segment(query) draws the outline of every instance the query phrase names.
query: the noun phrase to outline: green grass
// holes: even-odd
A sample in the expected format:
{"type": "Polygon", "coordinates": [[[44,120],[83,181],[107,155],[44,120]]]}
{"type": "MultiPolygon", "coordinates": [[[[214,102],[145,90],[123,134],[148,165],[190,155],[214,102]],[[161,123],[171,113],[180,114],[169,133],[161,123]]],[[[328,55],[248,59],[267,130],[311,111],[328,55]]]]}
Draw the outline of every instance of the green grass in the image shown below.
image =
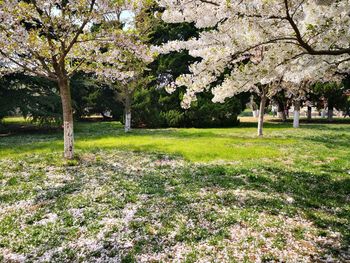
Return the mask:
{"type": "Polygon", "coordinates": [[[62,132],[55,130],[26,129],[16,132],[16,125],[27,126],[22,120],[7,119],[0,132],[0,212],[0,261],[51,262],[94,262],[98,259],[102,262],[197,262],[254,262],[258,261],[311,262],[329,259],[341,262],[349,261],[350,222],[350,124],[302,124],[301,129],[292,129],[289,124],[266,123],[264,138],[257,138],[255,123],[243,123],[240,127],[224,129],[180,129],[134,130],[129,134],[124,133],[120,124],[111,122],[95,123],[77,123],[76,128],[76,145],[77,159],[67,162],[62,160],[62,132]]]}
{"type": "MultiPolygon", "coordinates": [[[[276,124],[269,124],[265,130],[267,136],[258,139],[255,135],[255,127],[243,127],[239,129],[175,129],[153,130],[135,130],[129,134],[125,134],[118,123],[106,123],[79,123],[76,128],[76,148],[78,153],[81,152],[103,149],[117,149],[167,153],[174,154],[181,156],[188,160],[195,161],[229,160],[256,159],[278,157],[286,147],[292,147],[299,142],[293,135],[298,135],[295,130],[276,124]],[[291,133],[288,137],[279,134],[282,128],[284,133],[291,133]]],[[[50,153],[54,152],[60,154],[63,146],[61,133],[55,133],[41,134],[33,136],[29,134],[13,136],[14,137],[3,137],[0,146],[1,151],[0,157],[17,156],[30,153],[50,153]]]]}

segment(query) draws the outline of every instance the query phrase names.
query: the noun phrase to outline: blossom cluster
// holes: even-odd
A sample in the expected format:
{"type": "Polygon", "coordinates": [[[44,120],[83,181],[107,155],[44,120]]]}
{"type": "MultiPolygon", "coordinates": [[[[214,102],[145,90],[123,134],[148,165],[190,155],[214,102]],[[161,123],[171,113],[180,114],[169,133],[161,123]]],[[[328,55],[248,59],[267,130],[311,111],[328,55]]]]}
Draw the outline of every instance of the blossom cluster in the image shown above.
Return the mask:
{"type": "Polygon", "coordinates": [[[200,0],[190,1],[182,0],[178,1],[166,0],[160,0],[160,5],[164,6],[163,20],[170,23],[193,22],[201,31],[199,37],[184,41],[172,41],[162,46],[157,48],[158,52],[166,53],[171,51],[188,50],[192,56],[201,58],[200,62],[193,63],[190,68],[190,74],[180,76],[175,82],[176,86],[187,86],[187,91],[184,101],[184,106],[189,107],[196,94],[213,87],[214,101],[219,102],[238,93],[251,90],[257,90],[257,85],[268,85],[280,88],[279,82],[294,83],[296,87],[306,82],[337,80],[336,73],[347,71],[350,63],[349,49],[350,31],[350,0],[334,1],[317,1],[278,0],[266,1],[261,0],[249,1],[230,1],[218,0],[204,1],[200,0]],[[216,84],[220,76],[224,76],[222,83],[216,84]]]}
{"type": "Polygon", "coordinates": [[[127,77],[134,73],[120,69],[126,63],[124,54],[126,49],[140,59],[147,61],[151,60],[152,56],[147,47],[134,38],[135,33],[124,30],[120,18],[121,13],[126,10],[137,11],[142,5],[136,1],[121,1],[117,2],[105,0],[93,0],[63,1],[53,0],[25,1],[5,0],[0,2],[0,55],[3,66],[1,70],[5,72],[23,70],[30,74],[38,75],[54,80],[62,79],[62,75],[67,78],[79,70],[101,74],[105,75],[107,79],[114,78],[119,79],[127,77]]]}

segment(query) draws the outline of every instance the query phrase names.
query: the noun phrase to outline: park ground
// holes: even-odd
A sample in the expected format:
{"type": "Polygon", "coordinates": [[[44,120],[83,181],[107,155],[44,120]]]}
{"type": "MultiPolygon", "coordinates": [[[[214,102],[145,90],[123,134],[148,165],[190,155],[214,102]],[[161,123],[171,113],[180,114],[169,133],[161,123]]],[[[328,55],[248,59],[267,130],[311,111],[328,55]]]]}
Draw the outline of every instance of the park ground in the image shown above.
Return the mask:
{"type": "Polygon", "coordinates": [[[317,262],[350,262],[350,124],[302,124],[300,129],[292,129],[290,123],[282,124],[273,122],[265,123],[264,138],[256,138],[256,123],[244,122],[238,127],[221,129],[137,129],[128,134],[124,133],[121,125],[113,122],[98,122],[76,123],[76,159],[68,162],[62,159],[62,130],[41,129],[16,118],[4,120],[0,132],[0,262],[317,262]]]}

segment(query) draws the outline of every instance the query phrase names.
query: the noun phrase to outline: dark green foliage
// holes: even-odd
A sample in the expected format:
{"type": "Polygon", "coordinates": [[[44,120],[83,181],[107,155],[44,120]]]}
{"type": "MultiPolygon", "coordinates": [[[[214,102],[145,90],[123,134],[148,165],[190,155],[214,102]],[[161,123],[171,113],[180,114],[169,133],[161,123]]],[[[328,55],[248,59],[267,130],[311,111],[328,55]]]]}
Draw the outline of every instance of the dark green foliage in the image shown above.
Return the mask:
{"type": "Polygon", "coordinates": [[[132,108],[132,118],[133,126],[140,127],[144,127],[146,126],[151,128],[164,126],[162,119],[160,116],[159,106],[160,106],[158,98],[159,98],[159,93],[154,86],[150,86],[149,88],[145,88],[137,90],[134,94],[132,108]]]}
{"type": "Polygon", "coordinates": [[[134,126],[141,127],[198,127],[227,127],[237,125],[237,115],[241,112],[242,108],[241,99],[247,97],[243,95],[239,97],[227,99],[223,104],[211,102],[212,95],[208,92],[199,95],[197,101],[193,103],[192,107],[186,110],[186,109],[181,108],[181,101],[183,94],[183,89],[179,89],[174,93],[170,95],[163,89],[158,89],[155,87],[149,87],[151,88],[138,90],[134,96],[132,111],[134,126]]]}
{"type": "Polygon", "coordinates": [[[345,79],[343,80],[344,90],[345,90],[344,92],[346,97],[345,102],[342,108],[342,110],[347,114],[345,115],[350,116],[350,75],[347,75],[345,79]]]}
{"type": "Polygon", "coordinates": [[[276,94],[273,98],[273,101],[277,104],[279,113],[280,112],[285,112],[289,107],[288,102],[288,98],[287,98],[284,90],[282,90],[276,94]]]}
{"type": "MultiPolygon", "coordinates": [[[[206,127],[218,127],[233,126],[237,124],[237,115],[241,112],[242,108],[241,98],[246,97],[234,98],[228,99],[224,104],[214,104],[211,100],[213,96],[209,91],[199,94],[197,100],[190,109],[186,110],[181,107],[181,103],[185,89],[184,87],[176,89],[175,93],[169,94],[165,91],[164,87],[176,79],[179,75],[189,73],[189,65],[199,60],[189,55],[187,51],[182,51],[158,56],[156,60],[149,66],[151,75],[156,79],[143,89],[136,91],[134,95],[132,109],[133,125],[137,127],[206,127]]],[[[171,24],[167,24],[158,19],[153,18],[154,22],[153,32],[150,36],[149,42],[154,45],[160,45],[171,40],[186,40],[193,37],[197,37],[199,32],[192,23],[171,24]]]]}
{"type": "Polygon", "coordinates": [[[168,110],[170,111],[160,113],[160,117],[164,120],[165,125],[171,127],[177,127],[181,126],[182,123],[184,123],[185,115],[184,113],[178,110],[168,110]]]}
{"type": "Polygon", "coordinates": [[[185,112],[185,120],[186,122],[184,126],[193,127],[226,127],[233,126],[238,124],[237,116],[241,112],[242,106],[240,100],[237,98],[231,98],[226,100],[225,103],[216,103],[214,104],[211,100],[212,95],[204,93],[205,94],[200,95],[197,100],[189,110],[185,112]]]}
{"type": "Polygon", "coordinates": [[[317,83],[313,88],[313,94],[312,96],[318,108],[323,108],[325,103],[327,104],[328,108],[333,110],[334,109],[340,110],[344,108],[346,106],[347,98],[345,95],[345,91],[346,89],[344,85],[339,85],[335,83],[317,83]]]}
{"type": "Polygon", "coordinates": [[[72,95],[74,112],[75,116],[80,119],[85,116],[89,116],[95,114],[101,114],[105,118],[111,117],[116,120],[121,120],[123,112],[123,105],[116,99],[117,93],[112,87],[106,84],[101,81],[95,79],[91,76],[81,73],[79,73],[72,77],[71,82],[72,95]]]}
{"type": "MultiPolygon", "coordinates": [[[[46,123],[60,123],[62,114],[61,103],[57,86],[55,83],[42,78],[29,76],[19,73],[5,76],[0,79],[0,118],[11,115],[20,115],[33,118],[33,122],[46,123]]],[[[85,116],[96,114],[100,114],[107,118],[107,115],[117,120],[121,120],[123,109],[122,104],[116,100],[116,91],[111,87],[102,82],[97,80],[86,74],[79,73],[71,78],[71,88],[73,103],[73,109],[75,117],[80,119],[85,116]]]]}
{"type": "Polygon", "coordinates": [[[19,113],[26,117],[32,117],[35,122],[43,123],[54,122],[59,122],[61,114],[61,106],[56,84],[43,78],[29,76],[19,73],[17,74],[10,74],[0,79],[0,118],[17,113],[19,113]]]}

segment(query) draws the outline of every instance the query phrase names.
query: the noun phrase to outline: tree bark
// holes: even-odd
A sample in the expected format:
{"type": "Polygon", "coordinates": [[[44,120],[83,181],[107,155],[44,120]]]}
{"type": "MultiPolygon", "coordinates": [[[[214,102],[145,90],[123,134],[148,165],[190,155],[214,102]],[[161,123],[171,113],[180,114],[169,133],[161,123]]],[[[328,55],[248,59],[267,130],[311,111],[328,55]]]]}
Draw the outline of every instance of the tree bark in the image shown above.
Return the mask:
{"type": "Polygon", "coordinates": [[[328,108],[328,121],[331,121],[329,122],[333,121],[333,108],[334,107],[330,106],[328,108]]]}
{"type": "Polygon", "coordinates": [[[280,119],[284,122],[286,122],[286,118],[287,120],[286,115],[284,110],[281,111],[279,111],[278,114],[278,118],[282,118],[280,119]]]}
{"type": "Polygon", "coordinates": [[[254,110],[253,112],[253,116],[254,118],[258,118],[259,116],[259,110],[254,110]]]}
{"type": "Polygon", "coordinates": [[[299,128],[300,118],[300,101],[296,100],[294,103],[294,110],[293,127],[295,128],[299,128]]]}
{"type": "Polygon", "coordinates": [[[262,137],[263,135],[263,126],[265,110],[266,102],[266,92],[265,88],[263,88],[261,98],[259,111],[258,128],[258,136],[262,137]]]}
{"type": "Polygon", "coordinates": [[[308,106],[307,109],[307,120],[310,121],[311,121],[312,117],[312,107],[308,106]]]}
{"type": "Polygon", "coordinates": [[[131,100],[130,96],[127,96],[127,98],[125,98],[125,121],[124,128],[126,133],[129,132],[130,132],[131,128],[131,100]]]}
{"type": "Polygon", "coordinates": [[[61,78],[58,82],[62,104],[63,114],[64,139],[64,158],[69,159],[73,159],[74,157],[74,135],[73,116],[71,96],[70,87],[68,78],[61,78]]]}
{"type": "Polygon", "coordinates": [[[258,117],[257,112],[256,110],[252,110],[253,117],[256,118],[258,117]]]}
{"type": "Polygon", "coordinates": [[[286,122],[286,116],[285,111],[283,105],[280,104],[282,103],[278,103],[278,110],[277,117],[279,118],[284,122],[286,122]]]}
{"type": "Polygon", "coordinates": [[[253,94],[250,98],[250,103],[252,111],[253,116],[254,118],[258,118],[258,111],[256,103],[254,101],[254,97],[253,94]]]}
{"type": "Polygon", "coordinates": [[[131,112],[129,111],[130,112],[126,112],[125,115],[125,131],[126,133],[130,131],[131,129],[131,112]]]}

